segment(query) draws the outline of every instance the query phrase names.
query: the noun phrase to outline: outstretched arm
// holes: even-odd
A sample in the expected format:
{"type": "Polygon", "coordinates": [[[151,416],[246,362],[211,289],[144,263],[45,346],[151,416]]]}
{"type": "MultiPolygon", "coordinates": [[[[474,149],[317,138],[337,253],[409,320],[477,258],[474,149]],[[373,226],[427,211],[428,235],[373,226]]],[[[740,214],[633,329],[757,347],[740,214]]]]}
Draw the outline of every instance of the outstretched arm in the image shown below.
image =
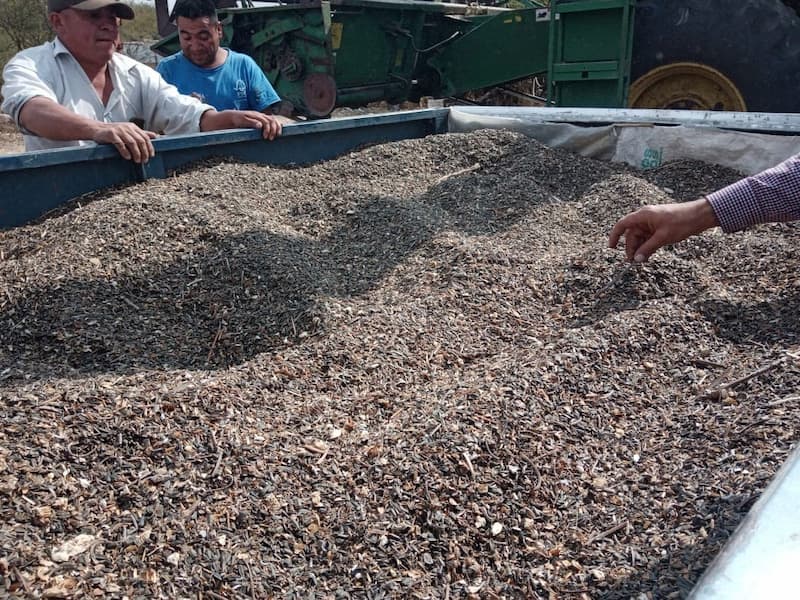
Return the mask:
{"type": "Polygon", "coordinates": [[[27,101],[20,111],[19,122],[22,127],[34,134],[47,139],[68,141],[77,140],[90,140],[100,143],[114,145],[123,158],[139,163],[146,162],[156,154],[151,140],[157,137],[155,133],[140,129],[137,125],[127,122],[107,123],[79,115],[48,98],[41,96],[36,96],[27,101]]]}
{"type": "Polygon", "coordinates": [[[223,110],[225,111],[207,110],[200,119],[200,131],[209,131],[242,128],[251,128],[262,129],[262,138],[272,140],[281,134],[282,128],[280,121],[274,116],[255,111],[223,110]]]}
{"type": "Polygon", "coordinates": [[[664,246],[675,243],[719,225],[716,215],[710,203],[704,197],[694,201],[683,203],[647,206],[629,214],[618,221],[612,230],[609,239],[609,247],[615,248],[621,237],[625,236],[625,246],[626,258],[630,261],[641,263],[646,261],[655,251],[664,246]]]}
{"type": "Polygon", "coordinates": [[[757,224],[788,221],[800,219],[800,155],[795,155],[776,166],[740,180],[693,202],[650,206],[646,206],[623,217],[612,229],[609,240],[609,247],[615,247],[624,234],[627,260],[643,263],[658,249],[665,245],[676,243],[718,225],[727,233],[738,231],[757,224]]]}

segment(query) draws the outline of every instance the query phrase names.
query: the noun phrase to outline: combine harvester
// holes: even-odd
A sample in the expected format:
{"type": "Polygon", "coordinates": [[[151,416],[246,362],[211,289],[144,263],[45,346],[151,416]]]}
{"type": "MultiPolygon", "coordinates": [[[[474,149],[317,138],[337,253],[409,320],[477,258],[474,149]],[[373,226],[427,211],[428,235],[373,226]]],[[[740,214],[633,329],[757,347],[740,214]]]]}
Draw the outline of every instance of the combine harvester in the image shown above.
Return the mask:
{"type": "MultiPolygon", "coordinates": [[[[378,99],[394,103],[420,96],[458,96],[474,89],[500,85],[538,73],[546,73],[549,108],[469,107],[438,108],[336,119],[313,119],[287,126],[279,139],[265,143],[254,130],[215,132],[155,139],[156,157],[146,165],[135,165],[119,157],[114,147],[102,146],[23,153],[0,158],[0,229],[21,226],[88,193],[166,175],[192,162],[218,156],[273,165],[309,163],[329,159],[364,145],[488,127],[517,129],[548,143],[602,158],[624,160],[644,167],[679,158],[705,159],[713,152],[716,162],[753,172],[800,151],[800,117],[797,113],[800,79],[795,75],[800,47],[800,23],[793,11],[778,0],[752,0],[724,5],[720,0],[685,1],[581,0],[531,8],[508,9],[393,0],[343,0],[334,2],[224,9],[231,46],[257,57],[282,96],[292,101],[300,114],[324,118],[337,106],[358,106],[378,99]],[[686,111],[656,110],[663,107],[703,109],[686,111]],[[713,35],[722,22],[726,35],[713,35]]],[[[692,593],[696,600],[791,597],[793,568],[800,558],[800,527],[794,517],[800,507],[800,456],[795,451],[692,593]]],[[[175,40],[167,36],[158,46],[167,52],[175,40]]]]}
{"type": "MultiPolygon", "coordinates": [[[[223,45],[251,56],[265,72],[281,98],[292,103],[300,116],[326,117],[337,107],[359,107],[381,100],[393,105],[426,97],[456,97],[481,88],[494,87],[545,72],[555,84],[551,91],[555,104],[591,106],[622,106],[627,94],[634,0],[583,0],[579,2],[560,2],[552,8],[536,5],[517,9],[417,0],[340,0],[258,6],[230,7],[238,2],[217,1],[225,31],[223,45]]],[[[168,0],[156,0],[160,32],[167,35],[151,48],[165,56],[180,50],[175,26],[170,21],[168,0]]]]}
{"type": "MultiPolygon", "coordinates": [[[[358,107],[377,100],[397,104],[426,96],[475,103],[497,90],[509,100],[560,106],[655,108],[797,113],[800,84],[795,68],[800,62],[800,20],[797,14],[798,0],[589,0],[502,0],[463,4],[417,0],[341,0],[277,3],[217,0],[225,31],[225,44],[256,59],[282,98],[291,101],[300,115],[325,118],[335,107],[358,107]],[[534,90],[514,83],[534,77],[543,84],[534,90]]],[[[173,24],[168,19],[174,0],[155,0],[161,39],[152,49],[164,56],[180,49],[173,24]]]]}

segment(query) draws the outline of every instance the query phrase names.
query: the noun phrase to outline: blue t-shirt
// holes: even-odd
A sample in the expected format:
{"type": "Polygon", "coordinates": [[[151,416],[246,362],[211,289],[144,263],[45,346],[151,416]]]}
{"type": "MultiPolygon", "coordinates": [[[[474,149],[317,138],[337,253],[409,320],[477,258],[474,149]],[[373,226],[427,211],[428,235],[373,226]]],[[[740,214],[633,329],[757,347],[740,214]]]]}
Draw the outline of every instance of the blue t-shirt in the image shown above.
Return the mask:
{"type": "Polygon", "coordinates": [[[281,100],[263,72],[251,57],[226,48],[228,54],[226,61],[217,68],[203,68],[195,65],[179,52],[164,59],[158,63],[156,69],[166,81],[176,86],[182,94],[193,95],[202,101],[213,106],[218,110],[225,110],[229,109],[262,111],[269,106],[281,100]]]}

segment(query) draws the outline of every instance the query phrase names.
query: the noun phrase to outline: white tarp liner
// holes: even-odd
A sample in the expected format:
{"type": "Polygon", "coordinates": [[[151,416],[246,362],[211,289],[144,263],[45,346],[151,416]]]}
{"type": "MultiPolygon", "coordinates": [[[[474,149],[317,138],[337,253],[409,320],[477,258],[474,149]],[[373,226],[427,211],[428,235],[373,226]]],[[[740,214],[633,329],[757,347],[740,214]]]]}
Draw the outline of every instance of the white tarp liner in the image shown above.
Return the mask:
{"type": "Polygon", "coordinates": [[[521,132],[551,147],[563,148],[587,157],[626,163],[639,168],[652,168],[677,159],[692,159],[729,167],[749,175],[774,166],[800,151],[800,115],[779,115],[752,113],[709,113],[701,111],[661,111],[588,109],[470,107],[451,107],[449,117],[449,132],[466,132],[484,128],[501,128],[521,132]],[[795,133],[763,133],[767,130],[795,133]],[[616,118],[625,117],[625,122],[616,122],[616,118]]]}

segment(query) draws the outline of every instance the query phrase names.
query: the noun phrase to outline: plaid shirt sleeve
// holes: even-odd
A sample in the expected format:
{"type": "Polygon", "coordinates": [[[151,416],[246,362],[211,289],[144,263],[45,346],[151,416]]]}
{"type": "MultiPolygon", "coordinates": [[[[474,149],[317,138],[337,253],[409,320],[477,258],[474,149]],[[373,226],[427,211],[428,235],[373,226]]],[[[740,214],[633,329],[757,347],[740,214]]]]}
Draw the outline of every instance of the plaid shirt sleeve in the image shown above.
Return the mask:
{"type": "Polygon", "coordinates": [[[800,219],[800,155],[795,155],[775,167],[744,179],[706,196],[714,211],[723,230],[728,233],[741,230],[754,225],[769,222],[782,222],[800,219]]]}

